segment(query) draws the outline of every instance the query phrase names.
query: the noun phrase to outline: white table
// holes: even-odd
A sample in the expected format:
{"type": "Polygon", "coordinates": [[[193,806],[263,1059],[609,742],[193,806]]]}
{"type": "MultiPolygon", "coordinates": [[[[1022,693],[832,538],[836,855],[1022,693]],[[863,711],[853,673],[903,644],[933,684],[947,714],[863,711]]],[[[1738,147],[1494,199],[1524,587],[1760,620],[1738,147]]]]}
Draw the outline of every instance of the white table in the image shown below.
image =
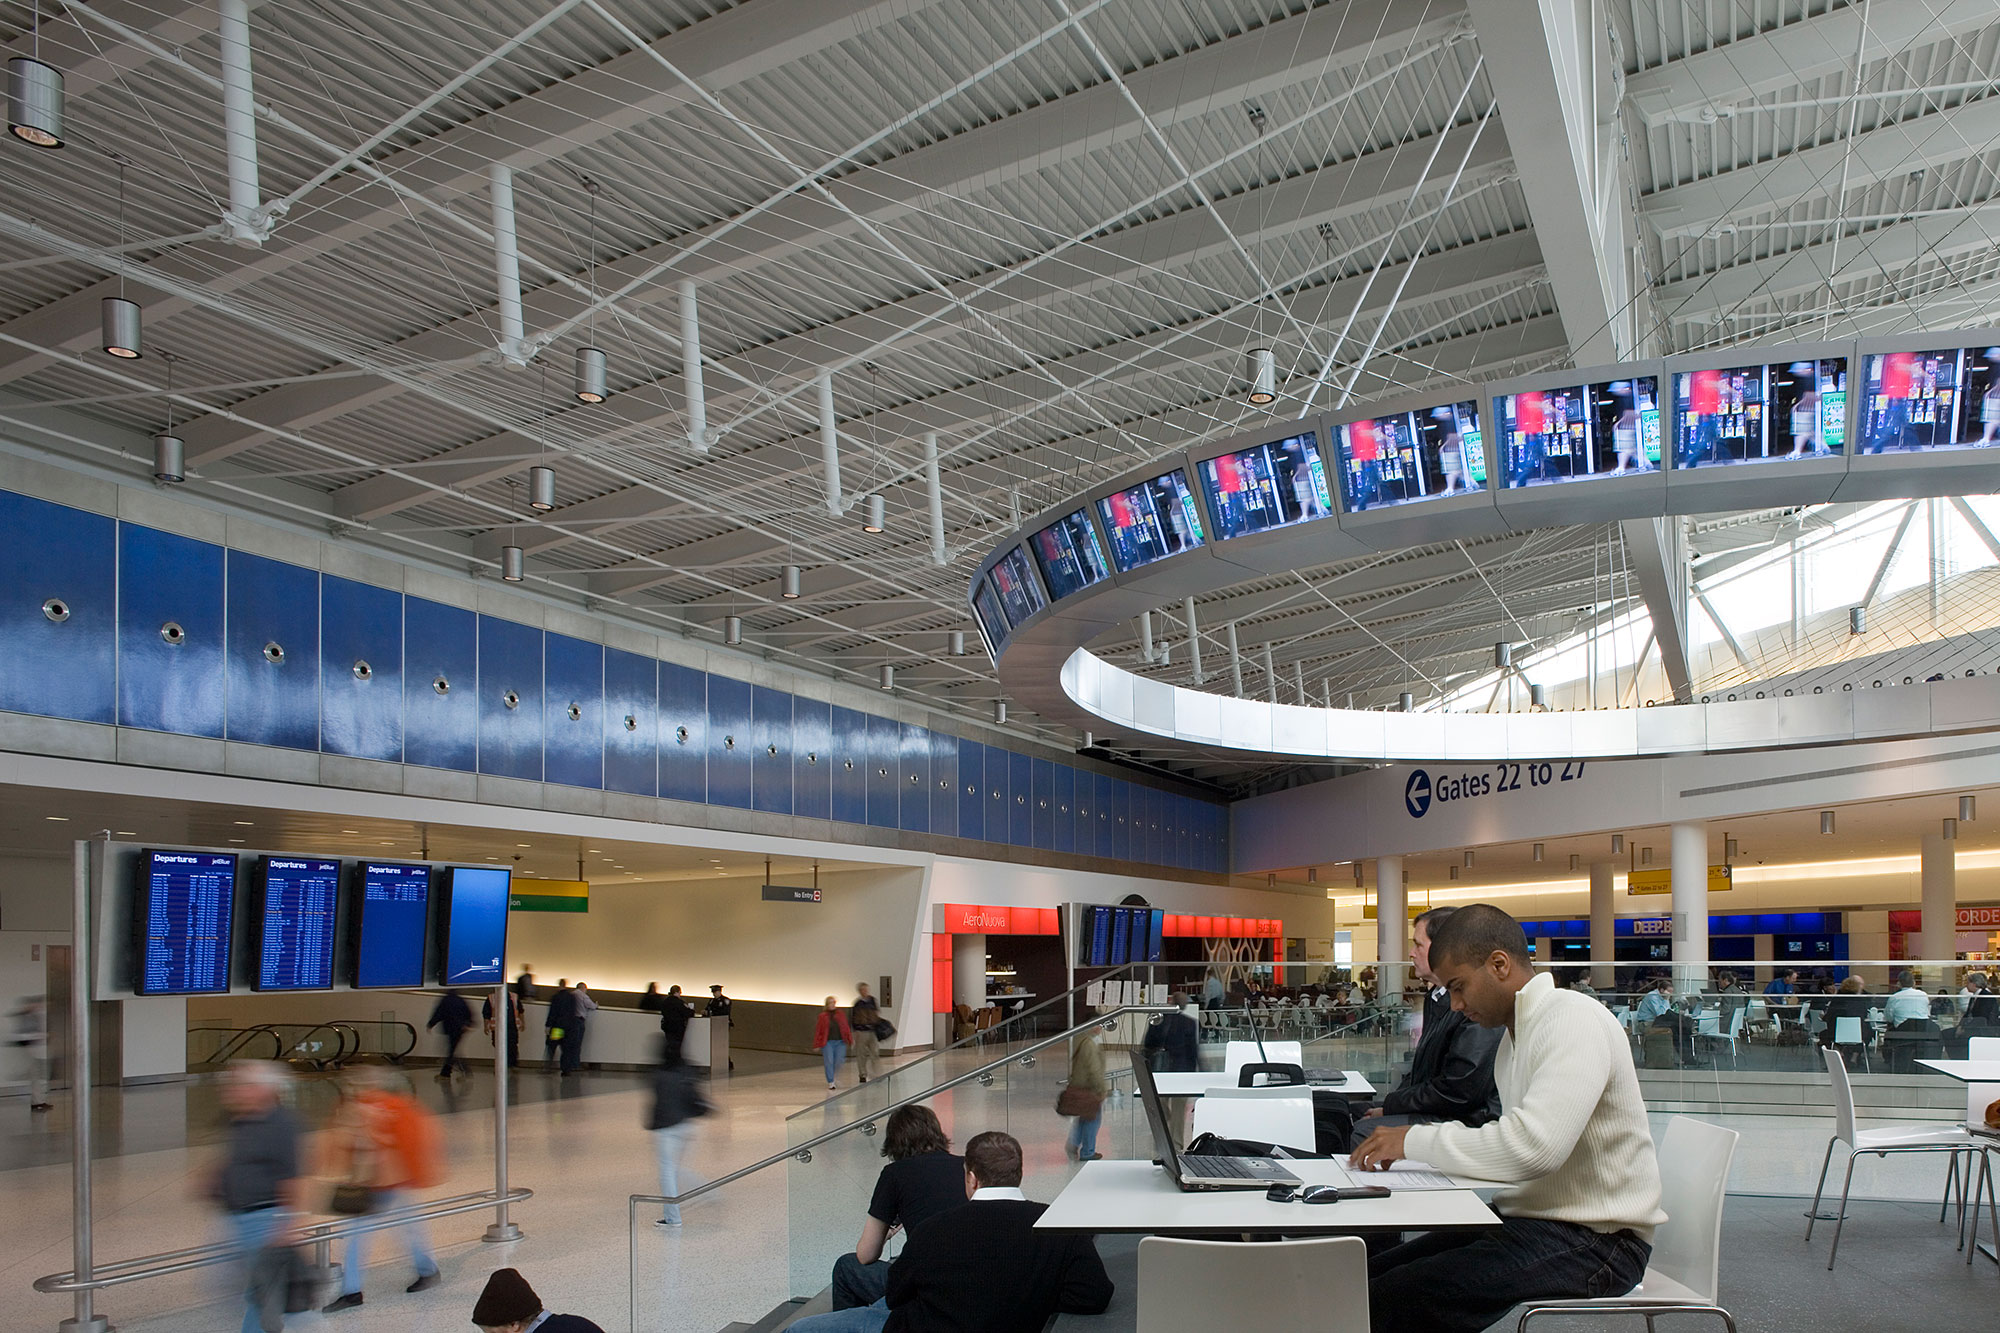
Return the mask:
{"type": "MultiPolygon", "coordinates": [[[[1153,1080],[1163,1099],[1201,1098],[1212,1088],[1234,1089],[1238,1084],[1219,1070],[1186,1072],[1156,1072],[1153,1080]]],[[[1337,1092],[1348,1097],[1372,1097],[1376,1088],[1358,1071],[1344,1070],[1341,1083],[1310,1083],[1300,1090],[1337,1092]]]]}
{"type": "MultiPolygon", "coordinates": [[[[1993,1245],[1979,1243],[1977,1238],[1979,1202],[1982,1196],[1987,1197],[1996,1235],[2000,1235],[2000,1212],[1995,1212],[1991,1202],[1991,1154],[2000,1148],[2000,1133],[1968,1124],[1967,1131],[1981,1149],[1981,1169],[1979,1181],[1973,1188],[1973,1244],[1968,1250],[1968,1263],[1975,1251],[2000,1264],[2000,1254],[1993,1245]]],[[[1916,1063],[1964,1083],[2000,1083],[2000,1061],[1920,1059],[1916,1063]]]]}
{"type": "MultiPolygon", "coordinates": [[[[1261,1189],[1181,1192],[1161,1167],[1149,1161],[1122,1160],[1086,1162],[1036,1223],[1038,1229],[1098,1233],[1151,1234],[1226,1233],[1339,1234],[1376,1230],[1432,1230],[1486,1228],[1499,1225],[1499,1217],[1470,1189],[1397,1191],[1386,1199],[1351,1199],[1327,1205],[1272,1202],[1261,1189]]],[[[1287,1160],[1282,1165],[1306,1183],[1347,1183],[1349,1174],[1341,1162],[1325,1160],[1287,1160]]],[[[1393,1184],[1393,1173],[1367,1182],[1393,1184]]]]}
{"type": "Polygon", "coordinates": [[[2000,1061],[1987,1061],[1932,1059],[1919,1059],[1916,1063],[1966,1083],[2000,1083],[2000,1061]]]}

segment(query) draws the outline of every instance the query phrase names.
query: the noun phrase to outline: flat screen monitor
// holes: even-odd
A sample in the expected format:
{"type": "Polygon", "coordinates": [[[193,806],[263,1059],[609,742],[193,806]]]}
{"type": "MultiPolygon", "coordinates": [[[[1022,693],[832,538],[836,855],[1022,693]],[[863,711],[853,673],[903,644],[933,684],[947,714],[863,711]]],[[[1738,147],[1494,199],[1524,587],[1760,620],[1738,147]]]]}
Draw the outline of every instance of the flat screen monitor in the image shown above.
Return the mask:
{"type": "Polygon", "coordinates": [[[1097,500],[1100,515],[1111,542],[1113,563],[1120,572],[1129,572],[1182,551],[1203,545],[1206,537],[1184,469],[1176,469],[1151,480],[1097,500]]]}
{"type": "Polygon", "coordinates": [[[1835,357],[1673,372],[1676,413],[1675,468],[1685,470],[1708,466],[1826,458],[1844,453],[1848,368],[1847,357],[1835,357]]]}
{"type": "Polygon", "coordinates": [[[1114,909],[1109,963],[1114,967],[1132,962],[1132,912],[1128,909],[1114,909]]]}
{"type": "Polygon", "coordinates": [[[1148,944],[1146,952],[1146,961],[1158,962],[1162,960],[1163,954],[1164,909],[1151,909],[1149,913],[1148,934],[1148,944]]]}
{"type": "Polygon", "coordinates": [[[1091,906],[1086,908],[1079,941],[1078,960],[1080,965],[1094,967],[1108,966],[1111,942],[1111,907],[1091,906]]]}
{"type": "Polygon", "coordinates": [[[1008,552],[989,570],[988,577],[1011,628],[1018,628],[1028,619],[1046,606],[1042,592],[1029,568],[1028,561],[1023,548],[1017,546],[1008,552]]]}
{"type": "Polygon", "coordinates": [[[1856,453],[1872,454],[2000,446],[2000,347],[1974,347],[1929,351],[1875,353],[1864,356],[1865,395],[1856,453]]]}
{"type": "Polygon", "coordinates": [[[1487,468],[1477,403],[1469,400],[1348,423],[1336,429],[1336,444],[1345,503],[1350,513],[1453,495],[1477,493],[1486,487],[1487,468]]]}
{"type": "Polygon", "coordinates": [[[1110,577],[1110,569],[1100,541],[1085,511],[1078,510],[1035,534],[1029,541],[1051,597],[1059,600],[1110,577]]]}
{"type": "Polygon", "coordinates": [[[1503,394],[1494,399],[1502,487],[1513,488],[1657,471],[1660,464],[1660,409],[1657,377],[1645,376],[1503,394]]]}
{"type": "Polygon", "coordinates": [[[981,577],[975,585],[973,592],[974,609],[986,638],[990,650],[996,653],[1005,642],[1010,632],[1010,627],[1001,608],[1000,602],[989,579],[981,577]]]}
{"type": "Polygon", "coordinates": [[[354,985],[359,988],[423,986],[431,873],[428,865],[363,862],[358,868],[355,920],[354,985]]]}
{"type": "Polygon", "coordinates": [[[238,859],[235,854],[145,850],[139,858],[136,904],[137,948],[135,992],[140,995],[224,993],[230,988],[231,935],[238,859]]]}
{"type": "Polygon", "coordinates": [[[1325,467],[1320,455],[1316,434],[1308,432],[1201,461],[1196,467],[1208,499],[1218,541],[1329,516],[1333,509],[1325,467]]]}
{"type": "Polygon", "coordinates": [[[447,986],[493,986],[502,983],[510,890],[511,870],[507,868],[453,867],[446,872],[440,971],[440,983],[447,986]]]}
{"type": "Polygon", "coordinates": [[[337,905],[341,865],[337,860],[266,856],[262,864],[261,921],[258,930],[258,962],[252,985],[259,991],[310,990],[331,988],[337,905]]]}

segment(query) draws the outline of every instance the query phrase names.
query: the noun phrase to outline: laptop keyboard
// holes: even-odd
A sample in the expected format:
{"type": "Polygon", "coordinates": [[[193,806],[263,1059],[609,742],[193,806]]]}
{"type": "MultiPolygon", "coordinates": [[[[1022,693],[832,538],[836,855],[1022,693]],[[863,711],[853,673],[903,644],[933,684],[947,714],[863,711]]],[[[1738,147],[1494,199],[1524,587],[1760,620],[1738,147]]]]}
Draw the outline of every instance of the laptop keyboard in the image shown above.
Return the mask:
{"type": "Polygon", "coordinates": [[[1251,1159],[1201,1156],[1192,1158],[1182,1157],[1183,1173],[1218,1178],[1230,1178],[1259,1179],[1264,1173],[1251,1165],[1251,1159]]]}

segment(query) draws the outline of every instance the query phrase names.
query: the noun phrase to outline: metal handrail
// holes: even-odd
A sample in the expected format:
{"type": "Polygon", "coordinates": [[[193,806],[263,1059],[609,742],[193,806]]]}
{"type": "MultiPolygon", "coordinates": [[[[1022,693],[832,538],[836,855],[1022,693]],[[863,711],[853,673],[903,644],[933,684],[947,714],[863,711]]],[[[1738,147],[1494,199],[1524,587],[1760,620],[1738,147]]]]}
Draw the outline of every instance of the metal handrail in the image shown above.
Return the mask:
{"type": "Polygon", "coordinates": [[[1161,1015],[1175,1011],[1170,1006],[1127,1006],[1097,1015],[1061,1033],[1009,1053],[972,1070],[939,1083],[925,1091],[888,1104],[865,1119],[852,1121],[745,1167],[674,1196],[639,1194],[628,1195],[629,1329],[637,1333],[637,1286],[638,1282],[637,1209],[642,1204],[678,1205],[795,1157],[809,1162],[812,1149],[839,1137],[860,1130],[906,1106],[926,1101],[938,1094],[987,1075],[997,1067],[1032,1056],[1039,1051],[1071,1039],[1091,1027],[1116,1028],[1116,1020],[1127,1014],[1161,1015]]]}
{"type": "MultiPolygon", "coordinates": [[[[92,1291],[234,1261],[242,1255],[241,1247],[232,1242],[221,1242],[164,1253],[136,1257],[93,1267],[93,1277],[78,1281],[73,1270],[34,1279],[33,1289],[47,1294],[92,1291]]],[[[378,1213],[317,1224],[300,1229],[302,1242],[315,1245],[317,1268],[327,1268],[331,1243],[349,1236],[387,1229],[413,1221],[482,1211],[503,1202],[510,1204],[534,1197],[532,1189],[511,1187],[503,1198],[490,1189],[405,1206],[378,1213]]]]}

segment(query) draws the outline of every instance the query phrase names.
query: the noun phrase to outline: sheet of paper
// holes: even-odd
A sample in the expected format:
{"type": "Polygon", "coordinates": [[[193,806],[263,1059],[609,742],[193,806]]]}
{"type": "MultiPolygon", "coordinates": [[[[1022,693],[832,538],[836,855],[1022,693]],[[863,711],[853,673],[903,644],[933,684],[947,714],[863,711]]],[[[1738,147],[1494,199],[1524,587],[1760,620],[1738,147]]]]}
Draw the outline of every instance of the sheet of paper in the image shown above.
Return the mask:
{"type": "Polygon", "coordinates": [[[1351,1170],[1342,1165],[1340,1169],[1347,1177],[1347,1184],[1353,1186],[1377,1185],[1396,1191],[1416,1191],[1456,1189],[1464,1187],[1447,1175],[1422,1162],[1405,1160],[1395,1162],[1387,1172],[1351,1170]]]}
{"type": "Polygon", "coordinates": [[[1104,984],[1100,982],[1091,982],[1086,985],[1085,1003],[1090,1007],[1096,1009],[1104,1007],[1104,984]]]}

